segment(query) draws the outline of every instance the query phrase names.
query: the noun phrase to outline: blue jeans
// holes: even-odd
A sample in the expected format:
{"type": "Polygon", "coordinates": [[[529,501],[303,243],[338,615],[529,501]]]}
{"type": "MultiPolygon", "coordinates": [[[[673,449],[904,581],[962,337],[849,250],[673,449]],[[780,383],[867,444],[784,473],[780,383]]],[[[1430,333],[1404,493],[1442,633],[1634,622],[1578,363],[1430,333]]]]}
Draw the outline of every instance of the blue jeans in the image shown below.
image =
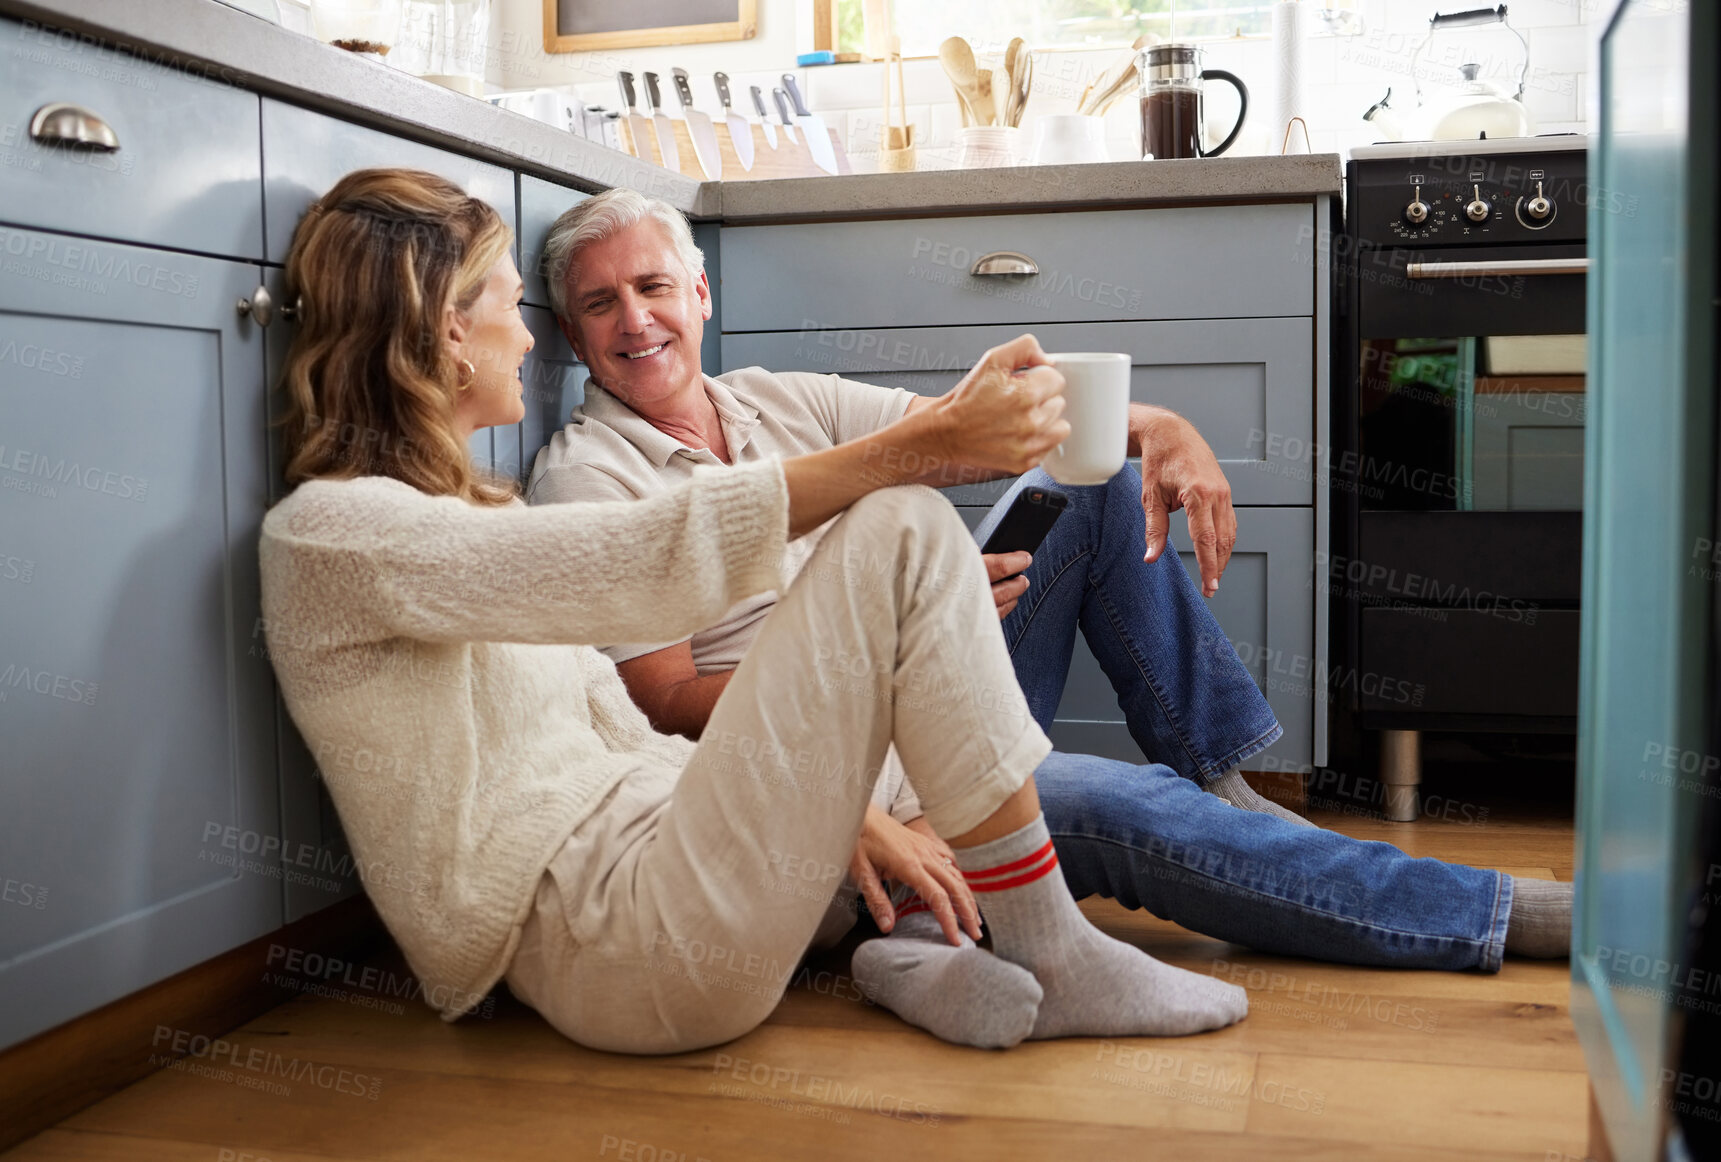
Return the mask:
{"type": "Polygon", "coordinates": [[[1026,571],[1029,587],[1002,626],[1019,682],[1035,720],[1048,731],[1063,692],[1078,627],[1116,692],[1131,735],[1145,756],[1203,785],[1278,740],[1283,730],[1170,544],[1155,563],[1147,565],[1140,476],[1128,464],[1108,484],[1089,487],[1061,486],[1038,468],[1021,477],[974,532],[982,544],[1019,490],[1033,485],[1065,492],[1070,501],[1026,571]]]}
{"type": "Polygon", "coordinates": [[[1067,886],[1077,899],[1098,894],[1209,936],[1272,953],[1354,964],[1430,969],[1500,969],[1513,882],[1498,872],[1407,855],[1390,844],[1364,841],[1233,807],[1164,766],[1053,752],[1034,773],[1039,796],[1067,886]]]}
{"type": "Polygon", "coordinates": [[[1037,469],[1018,482],[975,531],[983,543],[1017,491],[1029,485],[1063,490],[1071,500],[1026,572],[1030,587],[1002,625],[1020,683],[1035,719],[1047,729],[1060,702],[1078,627],[1113,685],[1133,739],[1154,762],[1146,765],[1054,752],[1036,772],[1039,796],[1067,884],[1077,899],[1099,894],[1210,936],[1271,952],[1340,962],[1413,968],[1499,970],[1511,900],[1512,880],[1496,872],[1407,856],[1393,845],[1363,841],[1236,808],[1196,788],[1273,743],[1283,731],[1170,545],[1153,565],[1146,564],[1140,477],[1129,465],[1104,486],[1063,487],[1037,469]]]}

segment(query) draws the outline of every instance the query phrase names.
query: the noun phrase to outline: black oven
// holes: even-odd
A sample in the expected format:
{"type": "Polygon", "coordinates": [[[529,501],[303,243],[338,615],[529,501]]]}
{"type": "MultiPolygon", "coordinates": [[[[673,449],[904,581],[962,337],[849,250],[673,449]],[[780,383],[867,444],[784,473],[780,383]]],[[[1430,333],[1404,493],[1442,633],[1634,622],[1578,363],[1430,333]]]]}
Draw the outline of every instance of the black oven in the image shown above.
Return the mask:
{"type": "Polygon", "coordinates": [[[1584,138],[1567,136],[1492,142],[1445,142],[1357,149],[1347,167],[1347,202],[1340,264],[1332,446],[1328,463],[1333,509],[1332,552],[1323,567],[1334,627],[1334,713],[1351,715],[1352,740],[1379,738],[1391,814],[1404,818],[1414,794],[1393,806],[1390,786],[1415,784],[1421,731],[1571,733],[1576,726],[1581,517],[1584,478],[1586,217],[1590,200],[1584,138]]]}

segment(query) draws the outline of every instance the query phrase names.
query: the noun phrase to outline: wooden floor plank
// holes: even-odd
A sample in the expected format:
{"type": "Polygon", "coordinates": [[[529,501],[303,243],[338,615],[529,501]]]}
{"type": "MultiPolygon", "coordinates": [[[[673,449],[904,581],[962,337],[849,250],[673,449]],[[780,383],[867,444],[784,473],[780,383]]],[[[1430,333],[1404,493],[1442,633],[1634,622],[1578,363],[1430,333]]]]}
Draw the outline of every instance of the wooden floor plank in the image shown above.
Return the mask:
{"type": "Polygon", "coordinates": [[[1320,1095],[1320,1102],[1257,1101],[1251,1108],[1249,1134],[1336,1139],[1368,1146],[1378,1143],[1454,1150],[1473,1144],[1545,1157],[1549,1153],[1582,1156],[1586,1140],[1586,1124],[1569,1113],[1587,1102],[1587,1083],[1583,1072],[1456,1068],[1397,1062],[1366,1062],[1310,1055],[1274,1054],[1261,1056],[1260,1071],[1302,1095],[1320,1095]]]}

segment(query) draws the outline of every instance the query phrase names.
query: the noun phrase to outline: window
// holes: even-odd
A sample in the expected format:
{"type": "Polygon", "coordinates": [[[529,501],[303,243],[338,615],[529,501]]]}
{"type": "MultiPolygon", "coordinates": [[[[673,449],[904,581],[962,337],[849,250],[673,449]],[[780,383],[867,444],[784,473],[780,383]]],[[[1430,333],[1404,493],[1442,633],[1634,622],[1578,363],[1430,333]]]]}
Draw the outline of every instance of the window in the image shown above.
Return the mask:
{"type": "MultiPolygon", "coordinates": [[[[896,4],[896,24],[905,57],[936,56],[939,44],[951,35],[962,35],[978,49],[1001,48],[1012,36],[1021,36],[1035,48],[1067,48],[1125,46],[1147,31],[1169,42],[1271,34],[1273,4],[1268,0],[921,0],[896,4]]],[[[862,0],[837,0],[838,50],[859,51],[863,38],[862,0]]]]}

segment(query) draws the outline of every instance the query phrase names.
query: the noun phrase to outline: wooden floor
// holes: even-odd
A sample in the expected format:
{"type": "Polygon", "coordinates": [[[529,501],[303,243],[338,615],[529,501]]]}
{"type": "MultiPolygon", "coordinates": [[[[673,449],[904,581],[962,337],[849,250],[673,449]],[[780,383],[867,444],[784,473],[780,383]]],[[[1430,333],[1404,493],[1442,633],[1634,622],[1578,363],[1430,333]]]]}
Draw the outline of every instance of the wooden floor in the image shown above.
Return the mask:
{"type": "MultiPolygon", "coordinates": [[[[392,1013],[346,999],[299,997],[230,1034],[230,1062],[258,1049],[314,1065],[312,1076],[268,1091],[243,1086],[259,1073],[216,1066],[213,1076],[166,1068],[22,1145],[6,1158],[236,1162],[332,1160],[616,1159],[622,1162],[784,1160],[1237,1159],[1579,1159],[1585,1153],[1586,1077],[1568,1013],[1567,964],[1509,960],[1499,975],[1363,970],[1261,955],[1093,900],[1083,907],[1102,928],[1172,963],[1232,976],[1249,988],[1253,1011],[1241,1025],[1196,1038],[1032,1043],[1004,1053],[955,1049],[905,1025],[885,1011],[854,1001],[841,959],[791,993],[767,1025],[721,1049],[656,1060],[606,1055],[571,1045],[503,991],[492,1016],[445,1025],[420,1003],[392,1013]]],[[[1495,811],[1481,826],[1438,822],[1396,825],[1317,810],[1322,825],[1411,851],[1551,879],[1572,876],[1570,809],[1495,811]]]]}

